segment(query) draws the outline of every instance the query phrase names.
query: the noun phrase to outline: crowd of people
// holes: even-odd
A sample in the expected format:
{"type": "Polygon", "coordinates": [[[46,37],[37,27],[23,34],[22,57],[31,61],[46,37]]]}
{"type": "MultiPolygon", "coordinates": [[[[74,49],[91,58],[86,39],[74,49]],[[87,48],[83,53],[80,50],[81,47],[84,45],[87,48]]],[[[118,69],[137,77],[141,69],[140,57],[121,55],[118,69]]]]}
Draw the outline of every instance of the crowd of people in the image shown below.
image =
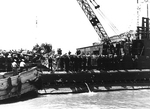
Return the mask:
{"type": "Polygon", "coordinates": [[[39,56],[33,53],[34,52],[29,52],[29,51],[24,54],[23,51],[0,51],[0,71],[2,72],[7,71],[5,72],[12,71],[14,72],[14,75],[20,73],[18,72],[22,72],[25,68],[32,67],[33,65],[33,63],[37,63],[39,60],[39,56]]]}
{"type": "Polygon", "coordinates": [[[49,58],[49,68],[52,70],[57,70],[69,72],[69,71],[73,72],[88,71],[93,69],[102,70],[113,70],[132,69],[136,69],[137,65],[137,56],[125,55],[111,55],[113,54],[107,55],[98,55],[90,54],[92,55],[87,54],[73,55],[69,54],[66,54],[62,55],[57,55],[56,58],[49,58]]]}
{"type": "Polygon", "coordinates": [[[127,45],[127,47],[122,47],[121,43],[117,43],[115,49],[114,48],[112,44],[107,44],[106,42],[103,46],[103,53],[99,54],[89,53],[85,53],[78,50],[77,51],[75,54],[71,54],[71,52],[69,52],[64,54],[63,55],[61,50],[58,50],[56,54],[51,52],[47,53],[38,53],[38,54],[32,51],[29,51],[25,53],[22,51],[17,51],[19,52],[13,51],[5,52],[1,51],[0,54],[0,70],[6,71],[10,71],[17,72],[17,70],[18,68],[20,73],[21,72],[26,68],[34,66],[42,66],[40,65],[46,66],[49,70],[50,71],[56,71],[56,70],[69,72],[69,71],[73,72],[88,71],[93,69],[102,70],[108,70],[135,69],[137,68],[137,62],[138,56],[131,53],[131,50],[130,45],[127,45]]]}
{"type": "Polygon", "coordinates": [[[82,52],[82,54],[80,50],[77,50],[76,54],[71,54],[71,52],[69,52],[63,55],[59,54],[58,54],[54,57],[51,56],[48,60],[49,64],[49,68],[52,70],[64,70],[67,72],[71,71],[75,72],[86,71],[94,69],[101,70],[120,70],[125,69],[123,70],[130,69],[136,69],[137,67],[138,55],[134,55],[136,54],[132,52],[134,51],[131,44],[132,43],[118,42],[115,47],[111,44],[104,43],[103,47],[103,51],[101,54],[87,53],[87,54],[82,52]]]}

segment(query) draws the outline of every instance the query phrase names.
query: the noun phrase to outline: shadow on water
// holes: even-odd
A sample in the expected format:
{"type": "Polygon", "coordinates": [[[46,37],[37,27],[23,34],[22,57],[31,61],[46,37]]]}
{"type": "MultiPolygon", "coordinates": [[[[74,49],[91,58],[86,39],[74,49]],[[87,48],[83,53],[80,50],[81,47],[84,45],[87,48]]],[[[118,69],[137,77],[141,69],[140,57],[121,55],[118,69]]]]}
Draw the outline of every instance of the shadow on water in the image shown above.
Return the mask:
{"type": "Polygon", "coordinates": [[[20,101],[24,101],[33,99],[37,97],[38,97],[38,93],[34,92],[31,92],[21,95],[21,97],[17,98],[19,97],[14,97],[4,100],[0,101],[0,104],[6,104],[15,103],[20,101]]]}
{"type": "Polygon", "coordinates": [[[88,84],[86,83],[82,83],[84,84],[79,84],[75,85],[74,83],[74,85],[70,85],[66,87],[61,87],[57,86],[59,87],[56,86],[52,88],[43,89],[43,92],[39,92],[39,95],[45,95],[50,94],[50,95],[65,94],[73,94],[84,93],[88,93],[86,92],[91,93],[92,92],[88,84]]]}
{"type": "MultiPolygon", "coordinates": [[[[76,85],[72,85],[71,87],[67,86],[69,87],[63,87],[65,88],[69,91],[65,91],[58,87],[54,88],[53,87],[51,91],[46,91],[43,93],[39,93],[39,95],[45,95],[50,94],[50,95],[65,94],[73,94],[84,93],[88,93],[86,94],[90,93],[93,94],[91,93],[102,92],[112,92],[117,91],[132,90],[137,90],[150,89],[149,87],[140,87],[136,88],[138,87],[133,87],[133,86],[129,88],[123,86],[121,87],[120,85],[120,88],[104,87],[104,86],[100,88],[94,85],[90,84],[89,84],[85,82],[85,83],[78,85],[80,84],[76,85]]],[[[44,89],[47,90],[49,89],[44,89]]]]}
{"type": "Polygon", "coordinates": [[[5,100],[0,101],[0,104],[6,104],[15,103],[17,102],[30,100],[38,97],[42,97],[42,95],[49,95],[47,94],[52,95],[57,95],[61,94],[59,95],[68,94],[77,94],[81,93],[89,95],[93,95],[97,93],[95,92],[110,92],[117,91],[132,90],[137,90],[148,89],[150,88],[145,88],[129,89],[125,88],[119,89],[115,89],[103,90],[99,89],[93,90],[93,88],[91,84],[89,84],[85,83],[81,85],[77,85],[70,87],[66,87],[70,90],[65,92],[60,89],[59,91],[59,88],[56,88],[50,91],[45,91],[48,89],[45,89],[44,93],[40,93],[30,92],[21,96],[20,98],[15,97],[5,100]]]}

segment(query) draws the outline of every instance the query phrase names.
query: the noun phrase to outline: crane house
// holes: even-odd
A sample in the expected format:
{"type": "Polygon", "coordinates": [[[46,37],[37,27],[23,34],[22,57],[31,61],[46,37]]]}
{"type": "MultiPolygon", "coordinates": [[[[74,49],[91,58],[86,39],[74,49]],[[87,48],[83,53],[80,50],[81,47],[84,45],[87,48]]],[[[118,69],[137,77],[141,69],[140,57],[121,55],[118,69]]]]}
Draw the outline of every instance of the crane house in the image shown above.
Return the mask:
{"type": "Polygon", "coordinates": [[[95,43],[94,42],[92,46],[83,47],[79,48],[76,49],[81,51],[81,53],[88,54],[92,54],[97,55],[102,54],[102,48],[103,48],[102,44],[95,43]]]}

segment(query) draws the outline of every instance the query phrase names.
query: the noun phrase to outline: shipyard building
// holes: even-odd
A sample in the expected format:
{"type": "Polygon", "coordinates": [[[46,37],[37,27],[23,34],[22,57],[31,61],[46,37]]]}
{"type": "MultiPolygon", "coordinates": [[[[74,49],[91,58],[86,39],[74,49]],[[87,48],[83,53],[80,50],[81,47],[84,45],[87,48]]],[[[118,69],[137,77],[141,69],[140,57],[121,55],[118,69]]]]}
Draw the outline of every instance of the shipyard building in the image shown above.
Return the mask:
{"type": "MultiPolygon", "coordinates": [[[[89,54],[93,54],[97,55],[102,54],[103,49],[103,45],[100,43],[97,42],[93,43],[93,45],[79,48],[76,49],[81,51],[81,53],[89,54]]],[[[122,33],[118,35],[113,35],[115,36],[110,37],[110,39],[114,46],[116,47],[116,44],[121,41],[125,41],[125,39],[127,39],[134,40],[136,37],[136,31],[130,30],[130,31],[122,33]]]]}

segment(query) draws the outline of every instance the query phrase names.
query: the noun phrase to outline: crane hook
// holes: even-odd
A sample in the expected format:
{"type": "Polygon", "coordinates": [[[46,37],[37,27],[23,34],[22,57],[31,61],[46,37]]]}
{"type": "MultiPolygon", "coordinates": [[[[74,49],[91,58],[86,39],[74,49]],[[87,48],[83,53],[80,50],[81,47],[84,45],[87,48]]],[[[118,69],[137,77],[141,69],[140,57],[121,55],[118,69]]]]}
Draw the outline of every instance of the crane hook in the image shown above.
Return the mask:
{"type": "Polygon", "coordinates": [[[93,0],[93,1],[93,2],[91,0],[89,0],[93,5],[95,8],[96,9],[100,8],[100,4],[99,6],[98,3],[96,3],[95,1],[96,0],[93,0]],[[95,2],[95,5],[94,3],[93,3],[94,1],[95,2]]]}

